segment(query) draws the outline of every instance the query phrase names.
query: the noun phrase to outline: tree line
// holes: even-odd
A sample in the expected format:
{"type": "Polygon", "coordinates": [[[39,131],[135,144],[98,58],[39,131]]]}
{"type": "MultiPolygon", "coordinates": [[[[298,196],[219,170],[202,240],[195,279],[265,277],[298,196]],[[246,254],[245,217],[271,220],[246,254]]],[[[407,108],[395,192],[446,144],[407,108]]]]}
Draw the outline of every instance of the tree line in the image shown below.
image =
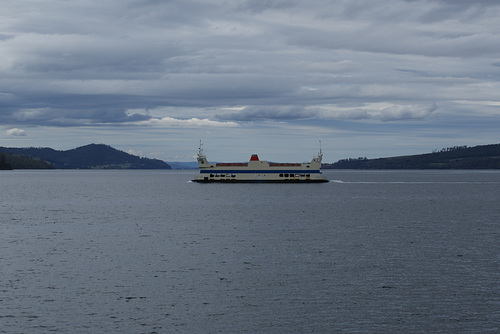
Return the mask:
{"type": "Polygon", "coordinates": [[[55,167],[51,163],[44,160],[40,159],[33,158],[25,155],[14,155],[10,153],[0,153],[0,170],[23,169],[52,169],[55,167]]]}
{"type": "Polygon", "coordinates": [[[500,144],[492,144],[472,147],[462,146],[457,146],[446,148],[430,153],[417,155],[370,159],[364,157],[356,158],[342,159],[334,163],[322,165],[324,169],[500,169],[500,144]]]}

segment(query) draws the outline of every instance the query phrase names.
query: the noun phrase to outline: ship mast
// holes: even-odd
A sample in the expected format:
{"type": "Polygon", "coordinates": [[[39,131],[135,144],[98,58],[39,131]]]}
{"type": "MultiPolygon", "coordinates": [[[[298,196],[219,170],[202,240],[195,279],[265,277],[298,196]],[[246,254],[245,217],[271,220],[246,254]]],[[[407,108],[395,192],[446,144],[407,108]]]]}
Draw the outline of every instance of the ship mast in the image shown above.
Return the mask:
{"type": "Polygon", "coordinates": [[[202,146],[203,145],[201,139],[200,140],[199,149],[197,157],[197,159],[199,167],[205,166],[209,164],[205,155],[204,154],[202,146]]]}
{"type": "Polygon", "coordinates": [[[321,140],[319,140],[320,145],[320,149],[319,152],[316,157],[313,158],[313,161],[317,163],[321,164],[323,155],[322,152],[321,140]]]}
{"type": "Polygon", "coordinates": [[[203,155],[203,151],[202,147],[203,143],[202,145],[202,141],[200,138],[199,149],[198,156],[202,156],[203,155]]]}

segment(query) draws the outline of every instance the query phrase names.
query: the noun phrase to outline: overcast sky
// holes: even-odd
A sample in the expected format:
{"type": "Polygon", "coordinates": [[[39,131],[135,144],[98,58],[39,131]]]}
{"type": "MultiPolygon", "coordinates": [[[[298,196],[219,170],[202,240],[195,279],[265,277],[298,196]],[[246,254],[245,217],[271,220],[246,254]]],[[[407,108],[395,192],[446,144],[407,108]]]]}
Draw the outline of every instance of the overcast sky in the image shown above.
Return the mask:
{"type": "Polygon", "coordinates": [[[212,161],[246,161],[252,153],[258,153],[261,159],[292,162],[310,160],[322,142],[325,163],[344,158],[364,156],[369,158],[424,153],[450,146],[500,143],[500,1],[492,0],[322,0],[250,0],[246,1],[228,0],[2,0],[0,4],[0,146],[19,147],[31,146],[69,149],[92,143],[104,143],[137,155],[171,161],[191,161],[196,153],[199,140],[203,139],[205,152],[212,161]]]}

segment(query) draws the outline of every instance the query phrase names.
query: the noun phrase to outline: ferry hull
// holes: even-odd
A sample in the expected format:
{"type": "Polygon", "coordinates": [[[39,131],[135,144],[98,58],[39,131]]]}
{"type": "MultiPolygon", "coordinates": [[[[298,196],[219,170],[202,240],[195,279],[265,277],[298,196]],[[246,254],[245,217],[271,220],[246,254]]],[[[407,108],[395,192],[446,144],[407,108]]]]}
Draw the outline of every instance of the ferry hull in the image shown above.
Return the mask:
{"type": "Polygon", "coordinates": [[[203,183],[324,183],[329,182],[329,181],[325,179],[309,180],[212,180],[208,179],[208,180],[193,179],[192,182],[203,183]]]}
{"type": "Polygon", "coordinates": [[[282,169],[272,170],[267,169],[258,171],[254,170],[246,170],[238,169],[226,170],[202,169],[197,177],[193,180],[194,182],[207,183],[221,182],[226,183],[314,183],[329,182],[324,178],[319,170],[286,170],[282,169]]]}

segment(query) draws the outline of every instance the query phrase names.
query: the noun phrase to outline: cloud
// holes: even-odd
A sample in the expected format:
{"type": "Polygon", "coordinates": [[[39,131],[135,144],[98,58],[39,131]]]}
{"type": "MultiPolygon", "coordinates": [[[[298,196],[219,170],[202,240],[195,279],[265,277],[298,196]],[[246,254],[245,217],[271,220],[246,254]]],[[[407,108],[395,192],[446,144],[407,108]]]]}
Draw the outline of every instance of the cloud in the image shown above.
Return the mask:
{"type": "Polygon", "coordinates": [[[380,112],[372,114],[374,118],[386,122],[392,121],[413,120],[419,120],[424,119],[430,116],[432,112],[437,109],[437,105],[404,105],[402,106],[393,106],[382,109],[380,112]]]}
{"type": "Polygon", "coordinates": [[[438,109],[437,104],[423,105],[395,105],[391,103],[383,102],[381,103],[366,103],[361,105],[340,107],[335,105],[324,107],[321,111],[321,117],[327,119],[332,119],[358,121],[366,120],[387,122],[424,120],[430,117],[434,111],[438,109]]]}
{"type": "Polygon", "coordinates": [[[148,125],[166,127],[196,128],[215,127],[237,127],[241,126],[238,123],[229,121],[225,122],[213,121],[214,120],[193,118],[187,119],[179,119],[168,117],[164,117],[162,118],[152,118],[148,120],[136,122],[135,124],[140,125],[148,125]]]}
{"type": "Polygon", "coordinates": [[[278,10],[290,8],[294,7],[293,1],[285,0],[247,0],[237,7],[240,9],[245,10],[255,13],[261,13],[268,10],[278,10]]]}
{"type": "Polygon", "coordinates": [[[69,126],[96,125],[110,123],[121,124],[125,123],[143,121],[151,118],[151,116],[138,113],[131,113],[115,108],[107,108],[105,107],[93,109],[73,109],[69,108],[25,108],[13,111],[10,115],[6,114],[0,116],[0,119],[12,120],[16,122],[33,125],[69,126]]]}
{"type": "Polygon", "coordinates": [[[317,116],[317,111],[312,109],[307,109],[303,107],[293,106],[248,106],[239,111],[215,115],[216,118],[222,120],[245,121],[281,120],[291,120],[312,118],[317,116]]]}
{"type": "Polygon", "coordinates": [[[127,153],[131,154],[132,155],[140,156],[144,156],[142,151],[139,151],[130,149],[126,151],[128,152],[127,153]]]}
{"type": "MultiPolygon", "coordinates": [[[[266,106],[276,106],[277,116],[270,115],[271,111],[257,110],[227,116],[269,119],[280,119],[288,105],[299,105],[307,110],[307,106],[333,102],[337,99],[362,98],[410,98],[422,89],[416,79],[420,76],[441,79],[450,75],[472,78],[478,75],[487,77],[500,54],[499,33],[496,16],[499,7],[487,1],[467,2],[435,1],[431,2],[390,0],[388,6],[380,6],[372,1],[336,2],[329,5],[320,0],[306,3],[294,1],[242,1],[223,7],[219,3],[187,0],[182,2],[144,1],[75,1],[62,3],[48,0],[44,6],[28,13],[25,2],[1,4],[5,11],[17,13],[16,20],[3,20],[4,39],[0,39],[1,71],[0,90],[17,98],[5,113],[34,108],[70,109],[88,119],[95,117],[95,122],[109,121],[115,114],[117,123],[123,122],[123,110],[135,108],[152,108],[166,106],[197,106],[202,107],[242,104],[262,109],[266,106]],[[401,81],[405,83],[407,96],[399,96],[394,88],[402,89],[401,81]],[[106,113],[106,117],[99,117],[101,109],[113,110],[114,114],[106,113]],[[473,57],[482,57],[481,63],[473,57]]],[[[446,88],[436,80],[425,84],[437,95],[446,88]]],[[[66,115],[65,119],[80,119],[66,115]]]]}
{"type": "Polygon", "coordinates": [[[14,128],[6,130],[6,134],[9,136],[26,136],[26,134],[25,130],[17,128],[14,128]]]}

